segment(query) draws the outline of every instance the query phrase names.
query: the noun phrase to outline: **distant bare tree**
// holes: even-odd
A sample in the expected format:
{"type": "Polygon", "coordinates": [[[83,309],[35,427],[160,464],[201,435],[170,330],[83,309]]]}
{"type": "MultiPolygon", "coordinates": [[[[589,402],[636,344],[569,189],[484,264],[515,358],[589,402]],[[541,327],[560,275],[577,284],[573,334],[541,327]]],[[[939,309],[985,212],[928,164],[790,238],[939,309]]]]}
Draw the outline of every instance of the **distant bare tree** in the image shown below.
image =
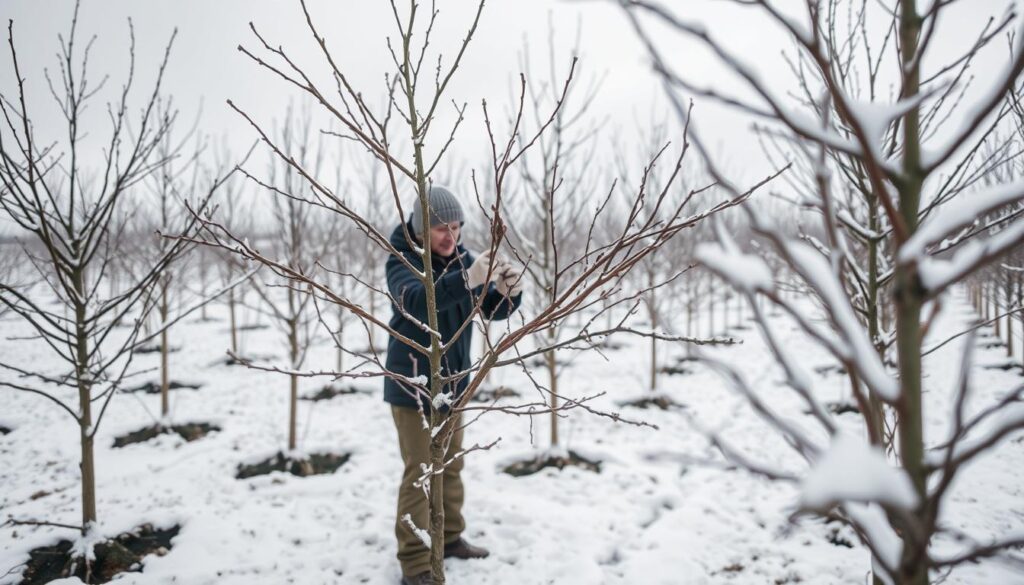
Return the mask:
{"type": "MultiPolygon", "coordinates": [[[[319,324],[318,315],[304,279],[317,278],[318,265],[329,257],[329,250],[333,242],[332,229],[316,207],[304,204],[301,198],[306,185],[297,167],[320,176],[326,154],[323,134],[315,134],[311,112],[307,106],[297,111],[290,106],[274,138],[274,144],[289,156],[294,164],[271,154],[268,164],[268,179],[262,180],[243,168],[242,173],[269,194],[272,213],[272,226],[265,243],[253,244],[268,250],[268,255],[302,278],[278,278],[279,274],[271,273],[270,278],[256,277],[254,289],[258,298],[257,310],[270,318],[284,338],[287,352],[287,364],[283,369],[289,373],[288,451],[297,449],[297,423],[299,371],[304,365],[309,349],[315,340],[319,324]]],[[[246,362],[243,356],[233,355],[236,360],[246,362]]]]}
{"type": "MultiPolygon", "coordinates": [[[[694,260],[692,253],[701,225],[695,225],[688,229],[685,237],[676,238],[665,244],[660,253],[646,256],[630,274],[627,287],[636,294],[638,307],[642,307],[650,332],[663,331],[674,335],[674,314],[680,303],[682,282],[689,279],[694,260]]],[[[653,221],[661,221],[660,214],[671,213],[682,201],[694,208],[709,207],[705,196],[714,184],[696,186],[692,169],[670,168],[666,172],[645,172],[647,188],[654,192],[663,191],[666,180],[675,179],[674,174],[682,172],[683,177],[673,189],[667,189],[669,205],[652,208],[653,221]]],[[[655,157],[668,141],[670,124],[666,121],[652,119],[643,152],[644,159],[655,157]]],[[[659,356],[659,336],[653,334],[649,339],[649,348],[646,386],[653,394],[659,391],[659,373],[663,363],[659,356]]],[[[620,152],[617,158],[620,176],[626,178],[632,175],[625,153],[620,152]]],[[[631,196],[628,185],[634,181],[628,180],[622,194],[628,201],[631,196]]],[[[726,338],[715,340],[705,339],[704,343],[730,343],[726,338]]],[[[717,333],[710,329],[707,336],[712,337],[717,333]]],[[[693,333],[687,332],[685,337],[694,337],[693,333]]],[[[705,298],[711,296],[701,294],[696,296],[705,298]]],[[[700,282],[698,275],[692,282],[700,282]]],[[[670,400],[666,395],[660,400],[670,400]]]]}
{"type": "MultiPolygon", "coordinates": [[[[593,80],[588,87],[577,88],[578,82],[563,87],[565,72],[559,72],[560,59],[556,57],[554,24],[549,21],[546,60],[542,68],[548,76],[534,75],[528,41],[524,43],[520,56],[520,65],[526,80],[526,118],[521,129],[523,134],[548,125],[548,131],[538,136],[533,148],[524,154],[518,168],[519,190],[508,202],[514,202],[509,213],[507,238],[526,266],[525,278],[531,284],[525,300],[526,306],[539,307],[549,305],[561,295],[563,284],[570,282],[582,272],[582,265],[568,271],[564,261],[579,256],[586,239],[584,229],[590,210],[590,196],[601,188],[598,182],[608,178],[591,170],[600,128],[599,122],[587,113],[600,88],[600,80],[593,80]],[[548,121],[551,110],[557,106],[553,118],[548,121]]],[[[550,445],[559,447],[559,375],[568,361],[563,350],[561,360],[556,353],[565,322],[556,322],[538,332],[538,345],[552,348],[541,355],[546,375],[544,384],[531,377],[532,382],[546,399],[550,409],[550,445]]],[[[572,55],[579,53],[580,34],[578,30],[572,55]]],[[[489,247],[491,235],[484,233],[481,247],[489,247]]],[[[486,330],[483,342],[488,343],[492,335],[486,330]]],[[[575,59],[570,67],[579,67],[575,59]]]]}
{"type": "MultiPolygon", "coordinates": [[[[232,232],[247,237],[255,237],[255,218],[260,214],[248,212],[243,200],[250,193],[244,193],[245,178],[238,174],[234,174],[227,178],[218,193],[214,203],[218,220],[230,228],[232,232]]],[[[229,287],[227,293],[221,297],[228,310],[228,328],[230,339],[230,355],[244,355],[240,341],[241,334],[239,310],[245,306],[248,287],[229,287]]],[[[247,269],[244,263],[234,255],[223,251],[200,248],[199,253],[212,255],[211,261],[216,267],[218,283],[223,286],[236,281],[247,269]]],[[[232,154],[225,141],[219,141],[214,153],[214,164],[216,168],[225,168],[232,159],[232,154]]],[[[234,358],[228,357],[228,363],[234,362],[234,358]]]]}
{"type": "MultiPolygon", "coordinates": [[[[150,175],[148,183],[156,202],[155,214],[142,214],[144,237],[157,241],[139,241],[133,252],[144,268],[166,253],[167,249],[176,243],[172,240],[156,236],[158,232],[168,233],[171,226],[185,224],[189,218],[183,202],[192,200],[200,187],[200,157],[203,149],[201,143],[190,153],[187,147],[194,137],[194,129],[178,139],[171,130],[163,135],[156,148],[156,155],[166,162],[150,175]]],[[[169,393],[170,389],[170,321],[173,317],[172,303],[184,290],[183,280],[190,275],[181,261],[167,264],[155,285],[156,305],[155,310],[159,331],[161,420],[166,419],[170,413],[169,393]]],[[[199,295],[204,295],[209,293],[204,283],[199,295]]]]}

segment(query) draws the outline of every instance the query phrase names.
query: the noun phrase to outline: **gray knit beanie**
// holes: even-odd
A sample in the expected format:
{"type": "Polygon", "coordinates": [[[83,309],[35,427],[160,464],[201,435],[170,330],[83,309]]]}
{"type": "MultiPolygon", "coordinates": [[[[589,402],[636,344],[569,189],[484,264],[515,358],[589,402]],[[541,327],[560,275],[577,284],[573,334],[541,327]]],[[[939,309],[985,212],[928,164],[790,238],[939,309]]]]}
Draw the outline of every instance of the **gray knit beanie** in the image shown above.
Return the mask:
{"type": "MultiPolygon", "coordinates": [[[[437,185],[431,185],[428,191],[428,205],[430,209],[430,226],[433,227],[454,222],[464,223],[463,210],[457,197],[447,188],[437,185]]],[[[422,220],[420,202],[418,195],[413,204],[410,219],[416,237],[422,237],[422,220]]]]}

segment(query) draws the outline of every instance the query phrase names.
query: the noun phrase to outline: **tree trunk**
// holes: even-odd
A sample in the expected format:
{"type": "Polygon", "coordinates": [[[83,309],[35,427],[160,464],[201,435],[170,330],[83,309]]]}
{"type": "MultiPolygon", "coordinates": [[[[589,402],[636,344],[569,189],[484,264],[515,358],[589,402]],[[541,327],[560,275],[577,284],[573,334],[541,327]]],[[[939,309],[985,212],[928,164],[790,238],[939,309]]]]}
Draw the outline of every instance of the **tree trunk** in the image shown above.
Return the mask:
{"type": "Polygon", "coordinates": [[[731,296],[726,296],[723,302],[723,323],[724,333],[728,334],[728,330],[730,323],[730,306],[731,296]]]}
{"type": "MultiPolygon", "coordinates": [[[[422,213],[421,224],[424,241],[422,245],[423,281],[425,289],[427,324],[430,329],[429,378],[429,388],[432,399],[444,390],[442,383],[441,354],[442,341],[439,334],[438,318],[430,236],[430,213],[422,213]]],[[[409,121],[414,156],[416,188],[422,210],[428,209],[428,184],[423,155],[423,131],[418,116],[414,93],[415,87],[411,79],[411,64],[408,39],[406,38],[403,57],[406,94],[410,116],[409,121]]],[[[429,532],[431,539],[431,576],[434,585],[444,585],[445,581],[443,558],[444,521],[443,494],[444,488],[443,473],[435,473],[430,476],[429,532]]],[[[431,430],[430,467],[438,471],[444,467],[444,442],[451,434],[452,429],[442,432],[435,432],[444,422],[447,416],[436,409],[431,409],[429,425],[431,430]]],[[[371,334],[371,347],[374,342],[371,334]]]]}
{"type": "Polygon", "coordinates": [[[889,328],[891,313],[891,308],[887,298],[886,300],[878,304],[879,322],[879,331],[886,330],[889,328]]]}
{"type": "MultiPolygon", "coordinates": [[[[880,304],[885,304],[881,299],[879,282],[878,249],[879,241],[872,237],[867,240],[868,256],[868,278],[867,316],[869,336],[876,352],[884,363],[885,355],[885,345],[881,340],[881,330],[883,326],[880,321],[884,317],[880,311],[880,304]]],[[[876,434],[869,434],[873,444],[880,445],[887,451],[889,446],[886,442],[884,430],[884,405],[877,395],[871,392],[868,398],[868,405],[871,412],[865,413],[865,417],[871,419],[866,423],[867,429],[876,429],[876,434]]],[[[879,226],[878,204],[877,195],[870,192],[867,194],[868,206],[868,228],[871,233],[877,233],[879,226]]]]}
{"type": "MultiPolygon", "coordinates": [[[[1007,350],[1007,356],[1012,358],[1014,349],[1013,342],[1013,315],[1008,313],[1006,316],[1006,328],[1007,350]]],[[[1006,310],[1009,311],[1013,305],[1013,283],[1012,276],[1008,274],[1006,277],[1006,284],[1004,289],[1005,293],[1005,302],[1006,310]]]]}
{"type": "Polygon", "coordinates": [[[74,301],[75,315],[76,351],[75,355],[76,379],[79,396],[79,423],[81,454],[80,470],[81,474],[82,506],[82,532],[84,535],[97,520],[94,455],[94,449],[92,432],[91,399],[92,382],[89,367],[88,335],[86,329],[86,307],[80,299],[89,298],[85,290],[83,269],[72,270],[72,283],[77,297],[74,301]]]}
{"type": "Polygon", "coordinates": [[[1003,309],[1000,304],[998,287],[993,284],[992,289],[993,319],[995,319],[994,326],[994,331],[996,339],[1000,339],[1002,335],[1001,328],[1001,320],[999,317],[1000,313],[1003,309]]]}
{"type": "MultiPolygon", "coordinates": [[[[899,410],[899,432],[901,461],[917,492],[921,503],[913,513],[921,520],[925,510],[927,473],[924,464],[921,352],[922,333],[920,320],[923,295],[916,272],[905,268],[897,268],[895,283],[897,348],[901,391],[899,410]]],[[[905,135],[902,168],[905,179],[899,190],[899,211],[906,226],[908,239],[917,229],[923,176],[921,165],[920,107],[913,107],[904,117],[903,131],[905,135]]],[[[911,99],[920,93],[920,75],[911,65],[917,57],[920,28],[920,19],[916,9],[916,0],[900,0],[899,29],[901,60],[906,74],[902,98],[911,99]]],[[[902,536],[904,547],[899,574],[900,585],[928,585],[927,536],[920,542],[907,530],[902,536]]]]}
{"type": "Polygon", "coordinates": [[[336,367],[338,372],[343,371],[344,361],[344,352],[343,348],[344,338],[344,326],[343,309],[339,308],[339,315],[338,322],[339,326],[338,333],[338,341],[336,367]]]}
{"type": "Polygon", "coordinates": [[[1013,315],[1007,315],[1007,321],[1006,325],[1007,333],[1007,356],[1012,359],[1014,352],[1014,343],[1013,320],[1013,315]]]}
{"type": "MultiPolygon", "coordinates": [[[[544,287],[548,302],[552,302],[557,295],[555,288],[555,281],[557,277],[553,277],[555,258],[553,235],[554,218],[552,214],[554,208],[553,193],[545,187],[543,191],[543,232],[541,238],[542,253],[540,266],[544,281],[544,287]]],[[[557,388],[557,360],[554,351],[549,351],[544,354],[549,376],[549,388],[551,393],[549,398],[550,416],[550,443],[552,447],[557,447],[559,443],[559,419],[556,411],[558,407],[557,388]]],[[[547,345],[552,346],[557,343],[558,331],[552,327],[547,330],[547,345]]],[[[545,161],[544,176],[544,185],[548,185],[551,172],[545,161]]]]}
{"type": "Polygon", "coordinates": [[[715,321],[714,316],[715,304],[714,297],[712,292],[710,296],[709,305],[709,336],[715,336],[715,321]]]}
{"type": "Polygon", "coordinates": [[[297,447],[297,413],[298,399],[298,377],[293,374],[289,376],[290,380],[289,418],[289,430],[288,447],[289,451],[294,451],[297,447]]]}
{"type": "MultiPolygon", "coordinates": [[[[656,309],[657,305],[656,292],[653,286],[653,274],[648,278],[648,285],[650,289],[648,302],[649,319],[652,332],[656,332],[659,325],[658,313],[656,309]]],[[[653,392],[657,391],[657,338],[652,334],[650,348],[650,390],[653,392]]]]}
{"type": "MultiPolygon", "coordinates": [[[[207,269],[201,269],[201,289],[203,298],[207,297],[208,286],[207,279],[208,281],[207,269]]],[[[200,309],[200,319],[203,323],[208,321],[207,307],[207,303],[203,303],[200,309]]]]}
{"type": "Polygon", "coordinates": [[[687,323],[686,328],[688,338],[689,337],[693,337],[693,299],[688,297],[686,304],[687,323]]]}
{"type": "MultiPolygon", "coordinates": [[[[430,525],[429,529],[431,544],[431,573],[434,585],[444,584],[445,580],[443,559],[444,547],[444,508],[443,503],[444,477],[443,473],[435,473],[430,478],[430,525]]],[[[444,447],[437,436],[431,442],[430,457],[432,469],[438,469],[443,466],[444,458],[444,447]]]]}
{"type": "Polygon", "coordinates": [[[236,302],[234,292],[234,286],[228,292],[228,301],[230,325],[231,349],[233,354],[238,355],[238,333],[236,313],[236,302]]]}
{"type": "MultiPolygon", "coordinates": [[[[913,291],[916,286],[913,275],[902,272],[896,276],[897,304],[896,320],[897,346],[901,386],[901,400],[899,406],[899,444],[902,463],[923,502],[926,495],[925,487],[926,471],[924,465],[923,420],[921,372],[921,298],[913,291]]],[[[927,585],[927,566],[921,555],[927,543],[916,542],[912,534],[904,534],[904,552],[901,569],[904,585],[927,585]]]]}
{"type": "MultiPolygon", "coordinates": [[[[290,286],[288,292],[288,300],[290,315],[288,322],[289,360],[291,370],[297,370],[299,366],[299,321],[296,293],[290,286]]],[[[293,452],[297,446],[297,417],[298,395],[298,376],[291,373],[290,377],[289,411],[289,430],[288,449],[293,452]]]]}
{"type": "Polygon", "coordinates": [[[558,389],[558,377],[556,356],[554,350],[545,351],[545,360],[549,376],[550,400],[551,415],[550,418],[550,443],[553,448],[559,446],[559,436],[557,408],[559,404],[557,395],[558,389]]]}
{"type": "Polygon", "coordinates": [[[161,368],[161,416],[163,420],[169,415],[169,359],[168,332],[165,326],[168,320],[169,309],[168,304],[168,284],[165,280],[161,285],[159,312],[161,321],[160,325],[162,328],[160,336],[161,368]]]}
{"type": "Polygon", "coordinates": [[[80,382],[80,405],[83,409],[80,425],[81,459],[80,465],[82,488],[82,534],[86,533],[97,520],[95,479],[94,450],[91,423],[91,413],[86,413],[88,398],[83,403],[82,396],[89,396],[88,384],[84,390],[80,382]]]}
{"type": "Polygon", "coordinates": [[[982,284],[983,291],[984,321],[988,321],[991,317],[991,301],[989,287],[987,284],[982,284]]]}

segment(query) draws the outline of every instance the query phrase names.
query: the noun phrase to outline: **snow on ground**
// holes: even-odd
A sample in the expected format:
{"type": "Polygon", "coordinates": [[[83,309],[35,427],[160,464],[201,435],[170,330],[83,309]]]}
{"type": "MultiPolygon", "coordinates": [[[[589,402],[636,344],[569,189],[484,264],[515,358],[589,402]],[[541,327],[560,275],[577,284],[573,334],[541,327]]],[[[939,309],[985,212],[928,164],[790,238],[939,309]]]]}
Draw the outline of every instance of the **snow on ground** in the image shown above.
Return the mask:
{"type": "MultiPolygon", "coordinates": [[[[870,557],[848,530],[816,520],[788,521],[799,500],[798,487],[776,484],[729,467],[677,411],[623,409],[615,403],[638,395],[644,386],[648,358],[646,340],[621,338],[624,349],[574,358],[562,381],[563,392],[578,396],[607,391],[598,405],[659,426],[660,430],[619,424],[579,411],[561,422],[564,446],[604,462],[600,475],[574,468],[515,479],[500,472],[502,464],[547,447],[548,422],[490,412],[467,430],[466,445],[502,440],[492,451],[470,454],[466,468],[468,538],[493,550],[489,560],[447,562],[449,581],[455,584],[704,584],[864,583],[870,557]]],[[[400,464],[395,432],[377,382],[359,382],[368,392],[300,406],[300,449],[352,452],[352,459],[334,474],[302,479],[283,474],[236,481],[235,466],[272,455],[286,443],[287,378],[219,364],[229,338],[223,321],[185,323],[172,331],[172,379],[205,384],[200,390],[172,393],[173,422],[214,421],[224,430],[190,444],[173,435],[121,449],[110,448],[114,437],[153,422],[160,397],[122,394],[114,400],[97,438],[98,507],[104,533],[114,534],[146,522],[184,525],[167,556],[146,558],[144,573],[124,575],[119,583],[162,584],[398,583],[392,522],[400,464]]],[[[62,411],[39,397],[0,390],[0,416],[14,431],[0,437],[0,515],[74,523],[79,519],[77,432],[62,411]]],[[[981,538],[1024,531],[1024,451],[1019,434],[1003,443],[996,453],[975,463],[955,485],[943,521],[981,538]]],[[[662,376],[661,387],[705,427],[720,432],[748,454],[779,468],[803,471],[805,466],[714,373],[696,364],[688,376],[662,376]]],[[[764,397],[824,441],[798,399],[779,384],[781,375],[755,329],[733,330],[745,343],[710,353],[739,367],[764,397]]],[[[927,435],[934,442],[945,436],[956,365],[965,336],[927,358],[927,435]]],[[[0,584],[14,583],[28,550],[70,536],[65,529],[0,527],[0,584]]],[[[826,401],[843,397],[845,377],[813,369],[828,364],[825,354],[807,342],[794,325],[777,315],[779,333],[794,355],[800,356],[826,401]]],[[[975,409],[1022,381],[1018,372],[983,368],[1002,359],[1002,347],[978,350],[975,409]]],[[[1013,567],[991,560],[953,572],[945,584],[1024,584],[1024,576],[1013,567]]],[[[930,338],[933,342],[966,327],[973,316],[962,298],[950,298],[930,338]]],[[[6,340],[21,325],[3,320],[0,355],[25,360],[52,359],[31,342],[6,340]]],[[[269,329],[246,332],[245,353],[283,356],[280,333],[269,329]]],[[[524,374],[510,369],[495,373],[492,381],[530,392],[524,374]]],[[[307,367],[330,367],[335,353],[326,344],[310,358],[307,367]]],[[[158,353],[136,358],[145,368],[158,365],[158,353]]],[[[846,432],[861,433],[854,418],[842,415],[846,432]]],[[[302,392],[314,391],[323,381],[303,379],[302,392]]],[[[667,360],[681,355],[683,348],[663,346],[667,360]]]]}

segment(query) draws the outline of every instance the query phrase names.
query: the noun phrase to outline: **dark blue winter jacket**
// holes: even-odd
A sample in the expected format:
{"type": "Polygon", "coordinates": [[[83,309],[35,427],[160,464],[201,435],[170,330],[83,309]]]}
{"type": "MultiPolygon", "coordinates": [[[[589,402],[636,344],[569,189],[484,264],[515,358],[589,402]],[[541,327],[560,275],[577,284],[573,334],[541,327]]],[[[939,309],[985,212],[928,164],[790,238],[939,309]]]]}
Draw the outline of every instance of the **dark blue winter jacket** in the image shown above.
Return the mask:
{"type": "MultiPolygon", "coordinates": [[[[443,343],[448,344],[471,313],[476,297],[483,292],[484,286],[479,286],[470,293],[463,271],[472,265],[474,257],[460,242],[452,256],[444,258],[433,255],[432,262],[439,330],[443,343]]],[[[405,311],[426,325],[427,321],[426,289],[419,278],[395,256],[390,255],[386,264],[387,287],[395,301],[400,302],[405,311]]],[[[388,371],[409,377],[430,375],[429,358],[391,336],[388,343],[386,366],[388,371]]],[[[470,368],[473,326],[464,329],[459,338],[449,345],[442,357],[442,375],[451,375],[470,368]]],[[[505,319],[521,304],[521,294],[510,299],[497,292],[494,283],[487,283],[487,291],[481,306],[482,314],[492,319],[505,319]]],[[[430,346],[430,335],[407,318],[394,305],[390,325],[394,330],[426,347],[430,346]]],[[[385,378],[384,399],[393,405],[415,407],[416,389],[390,378],[385,378]]],[[[390,242],[417,270],[422,268],[421,256],[409,246],[401,224],[391,233],[390,242]]],[[[469,375],[456,382],[454,400],[468,387],[469,375]]],[[[419,396],[426,412],[430,412],[429,396],[419,396]]],[[[442,390],[451,393],[451,387],[442,390]]],[[[413,227],[407,226],[411,235],[413,227]]]]}

